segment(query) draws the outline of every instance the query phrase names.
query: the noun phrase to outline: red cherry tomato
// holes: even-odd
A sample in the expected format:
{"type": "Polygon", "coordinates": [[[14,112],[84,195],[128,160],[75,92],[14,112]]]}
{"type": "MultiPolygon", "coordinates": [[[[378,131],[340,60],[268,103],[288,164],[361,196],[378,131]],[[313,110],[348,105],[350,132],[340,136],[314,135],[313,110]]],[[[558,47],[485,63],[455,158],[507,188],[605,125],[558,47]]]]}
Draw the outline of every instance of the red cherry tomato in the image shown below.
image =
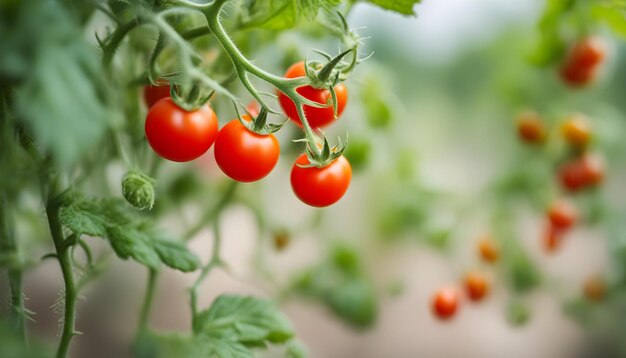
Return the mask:
{"type": "Polygon", "coordinates": [[[518,135],[522,141],[530,144],[543,142],[546,136],[546,130],[545,126],[543,122],[536,113],[532,112],[526,112],[519,116],[517,123],[517,127],[518,135]]]}
{"type": "Polygon", "coordinates": [[[269,174],[273,169],[278,161],[280,150],[278,141],[273,134],[265,135],[260,135],[249,130],[237,119],[230,122],[219,131],[216,139],[214,152],[216,161],[221,170],[228,176],[233,179],[240,182],[251,182],[259,180],[269,174]]]}
{"type": "MultiPolygon", "coordinates": [[[[297,92],[308,99],[321,104],[328,104],[328,107],[322,108],[318,108],[305,105],[304,112],[310,126],[315,129],[316,128],[327,126],[335,120],[334,113],[334,108],[332,105],[332,96],[329,90],[325,89],[317,89],[310,86],[304,86],[297,89],[297,92]]],[[[286,115],[302,128],[302,123],[293,101],[281,92],[278,92],[279,100],[281,106],[286,115]]],[[[344,84],[340,83],[334,87],[337,99],[337,118],[343,113],[347,102],[347,90],[344,84]]],[[[285,74],[285,78],[294,78],[306,76],[304,62],[297,62],[288,69],[285,74]]]]}
{"type": "Polygon", "coordinates": [[[464,284],[466,293],[470,300],[475,301],[480,301],[489,293],[490,287],[489,281],[487,279],[482,273],[478,272],[470,272],[466,275],[464,284]]]}
{"type": "Polygon", "coordinates": [[[597,185],[603,181],[605,173],[605,166],[603,158],[596,154],[586,154],[581,157],[576,158],[562,165],[559,169],[558,175],[562,186],[566,189],[573,192],[579,191],[590,186],[597,185]]]}
{"type": "Polygon", "coordinates": [[[600,64],[605,59],[607,50],[606,44],[602,39],[595,37],[588,37],[575,44],[570,53],[568,59],[568,63],[572,66],[583,68],[591,68],[600,64]]]}
{"type": "Polygon", "coordinates": [[[597,68],[606,56],[606,44],[600,39],[591,37],[586,38],[575,44],[563,63],[560,73],[561,77],[566,84],[575,87],[583,86],[588,84],[593,81],[597,72],[597,68]]]}
{"type": "Polygon", "coordinates": [[[577,219],[578,214],[576,208],[571,202],[562,199],[556,201],[552,203],[548,210],[548,217],[551,224],[555,229],[560,230],[566,230],[572,227],[575,223],[577,219]]]}
{"type": "Polygon", "coordinates": [[[148,113],[145,125],[145,131],[148,142],[155,152],[165,159],[178,162],[184,162],[193,160],[199,157],[209,149],[215,140],[218,130],[218,121],[214,112],[208,104],[195,111],[186,111],[175,104],[171,98],[167,97],[154,104],[148,113]]]}
{"type": "Polygon", "coordinates": [[[143,94],[144,100],[148,108],[150,108],[159,100],[170,96],[170,87],[166,82],[162,81],[158,81],[157,85],[148,85],[143,88],[143,94]]]}
{"type": "Polygon", "coordinates": [[[459,303],[459,294],[457,290],[450,287],[446,287],[438,290],[435,294],[432,299],[432,310],[434,315],[438,318],[442,320],[447,320],[453,317],[458,309],[459,303]]]}
{"type": "Polygon", "coordinates": [[[291,171],[291,184],[294,192],[301,201],[309,205],[316,207],[325,207],[333,204],[339,200],[346,192],[350,184],[352,172],[350,164],[344,156],[341,156],[323,168],[311,167],[305,168],[298,166],[310,164],[306,154],[301,154],[297,159],[291,171]]]}

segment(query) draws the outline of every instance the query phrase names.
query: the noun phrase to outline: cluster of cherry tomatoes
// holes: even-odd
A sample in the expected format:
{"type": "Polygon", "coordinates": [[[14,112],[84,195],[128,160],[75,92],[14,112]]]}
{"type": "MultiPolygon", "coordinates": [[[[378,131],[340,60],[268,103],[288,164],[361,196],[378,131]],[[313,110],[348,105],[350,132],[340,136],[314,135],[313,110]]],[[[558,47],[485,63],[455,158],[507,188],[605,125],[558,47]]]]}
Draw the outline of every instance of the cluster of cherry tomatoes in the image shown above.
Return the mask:
{"type": "MultiPolygon", "coordinates": [[[[563,192],[573,194],[599,185],[603,180],[605,173],[605,167],[603,157],[598,153],[594,153],[589,149],[592,139],[592,128],[588,118],[581,114],[572,114],[561,123],[561,136],[567,147],[567,158],[558,166],[556,175],[563,192]]],[[[554,199],[547,209],[547,224],[543,240],[543,246],[547,252],[554,252],[560,247],[563,236],[576,222],[579,216],[576,207],[568,200],[564,198],[554,199]]],[[[538,114],[531,112],[526,112],[519,117],[517,130],[520,139],[524,142],[531,145],[538,145],[544,143],[548,135],[546,126],[538,114]]]]}
{"type": "Polygon", "coordinates": [[[581,87],[593,82],[597,75],[601,64],[604,60],[606,56],[606,46],[602,39],[594,37],[589,37],[583,39],[574,45],[566,57],[560,68],[560,75],[563,81],[568,85],[574,87],[581,87]]]}
{"type": "MultiPolygon", "coordinates": [[[[144,99],[149,108],[145,124],[145,134],[150,145],[157,154],[166,159],[177,162],[186,162],[196,159],[208,151],[213,144],[216,163],[223,172],[232,179],[241,182],[252,182],[260,180],[269,174],[278,162],[280,151],[279,143],[273,133],[263,133],[255,131],[252,126],[247,126],[238,118],[232,120],[220,130],[216,114],[207,103],[196,110],[189,111],[182,108],[171,98],[169,84],[144,87],[144,99]]],[[[311,166],[307,154],[302,153],[296,160],[291,171],[291,185],[296,196],[306,204],[317,207],[324,207],[334,204],[345,194],[350,184],[352,172],[350,164],[342,155],[324,167],[311,166]]],[[[330,124],[344,111],[347,100],[347,90],[343,83],[339,83],[334,88],[337,106],[336,117],[334,107],[331,103],[332,95],[328,89],[320,89],[309,86],[298,87],[297,92],[307,99],[328,106],[321,108],[304,105],[304,112],[310,126],[315,130],[330,124]]],[[[292,99],[278,91],[279,102],[285,114],[301,128],[303,124],[292,99]]],[[[290,67],[285,74],[286,79],[306,76],[304,62],[298,62],[290,67]]],[[[259,114],[258,106],[254,103],[247,108],[248,113],[240,118],[249,123],[254,122],[259,114]]]]}
{"type": "MultiPolygon", "coordinates": [[[[491,283],[488,276],[484,272],[477,270],[472,270],[467,273],[464,278],[462,284],[463,289],[461,290],[454,286],[448,286],[438,289],[433,296],[431,302],[433,314],[439,319],[444,320],[450,319],[454,317],[460,306],[461,297],[465,297],[474,302],[479,302],[486,298],[490,291],[491,287],[491,283]],[[463,291],[464,295],[460,292],[463,291]]],[[[477,248],[477,254],[484,263],[493,264],[498,261],[500,254],[499,249],[495,243],[489,236],[486,235],[479,240],[477,248]]]]}

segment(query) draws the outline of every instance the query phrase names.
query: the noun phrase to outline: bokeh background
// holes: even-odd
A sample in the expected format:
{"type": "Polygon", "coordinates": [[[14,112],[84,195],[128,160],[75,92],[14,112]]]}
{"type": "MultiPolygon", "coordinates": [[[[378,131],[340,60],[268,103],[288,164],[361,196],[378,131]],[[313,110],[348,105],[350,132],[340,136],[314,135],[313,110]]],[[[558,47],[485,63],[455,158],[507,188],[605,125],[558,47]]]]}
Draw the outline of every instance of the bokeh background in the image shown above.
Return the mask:
{"type": "MultiPolygon", "coordinates": [[[[363,4],[356,5],[348,20],[367,40],[364,52],[373,52],[372,58],[360,66],[347,84],[352,97],[345,114],[328,133],[330,138],[350,132],[350,143],[368,154],[361,163],[354,159],[355,173],[350,191],[340,203],[322,211],[304,206],[292,195],[289,184],[290,159],[281,160],[277,169],[263,183],[241,186],[239,196],[255,196],[262,202],[269,228],[288,230],[291,240],[284,250],[274,250],[271,232],[258,232],[255,215],[244,205],[230,206],[220,218],[223,231],[223,256],[231,270],[216,270],[201,287],[200,306],[207,307],[217,295],[226,292],[276,297],[313,357],[333,358],[428,357],[576,357],[617,356],[620,348],[619,319],[623,304],[617,292],[608,303],[571,305],[580,296],[583,283],[590,276],[618,277],[621,269],[615,232],[619,232],[619,220],[601,220],[581,225],[568,234],[563,249],[549,256],[542,250],[541,237],[545,225],[541,202],[557,192],[544,153],[526,148],[516,140],[515,119],[518,113],[529,108],[544,112],[555,123],[570,112],[584,112],[591,118],[597,138],[597,148],[606,155],[609,173],[600,193],[583,200],[586,205],[596,198],[615,213],[624,213],[624,120],[626,75],[621,44],[606,34],[611,51],[602,76],[592,88],[572,92],[560,83],[554,69],[534,67],[527,59],[536,39],[536,24],[545,3],[539,0],[513,1],[485,0],[426,0],[417,7],[418,18],[404,17],[363,4]],[[374,289],[377,305],[375,322],[363,329],[346,322],[318,299],[292,293],[280,294],[282,287],[289,286],[300,271],[318,264],[338,242],[359,253],[364,275],[374,289]],[[504,267],[484,267],[476,257],[476,241],[485,234],[499,235],[494,220],[524,249],[542,280],[537,289],[520,295],[512,289],[504,267]],[[463,302],[456,318],[442,323],[431,314],[430,296],[442,285],[457,284],[469,269],[482,268],[493,280],[493,293],[479,305],[463,302]],[[509,310],[512,301],[521,302],[531,318],[524,324],[512,324],[509,310]],[[497,189],[516,178],[524,182],[507,193],[497,189]],[[385,98],[386,109],[368,107],[371,97],[385,98]],[[499,197],[513,198],[503,206],[499,197]]],[[[84,291],[78,307],[78,330],[87,334],[75,338],[73,352],[76,357],[128,357],[148,271],[137,264],[114,259],[114,265],[84,291]]],[[[38,340],[55,344],[59,318],[51,308],[62,284],[58,264],[49,259],[26,275],[26,306],[37,313],[28,326],[38,340]]],[[[156,331],[187,331],[190,325],[187,289],[198,275],[165,270],[158,285],[151,323],[156,331]]],[[[337,44],[288,32],[279,36],[275,46],[255,54],[258,63],[279,73],[284,70],[274,53],[297,47],[304,56],[310,46],[334,50],[337,44]]],[[[197,202],[184,207],[179,215],[167,218],[164,227],[178,233],[197,216],[203,205],[197,202]]],[[[195,179],[218,182],[224,181],[210,152],[195,165],[195,179]]],[[[211,229],[206,229],[191,242],[191,249],[205,261],[211,256],[211,229]]],[[[217,105],[222,122],[233,115],[228,104],[217,105]]],[[[292,130],[279,133],[282,145],[289,152],[292,130]]],[[[111,166],[108,179],[113,182],[123,174],[123,168],[111,166]]],[[[163,171],[177,174],[176,164],[168,164],[163,171]]],[[[271,350],[261,355],[271,357],[280,354],[271,350]]]]}

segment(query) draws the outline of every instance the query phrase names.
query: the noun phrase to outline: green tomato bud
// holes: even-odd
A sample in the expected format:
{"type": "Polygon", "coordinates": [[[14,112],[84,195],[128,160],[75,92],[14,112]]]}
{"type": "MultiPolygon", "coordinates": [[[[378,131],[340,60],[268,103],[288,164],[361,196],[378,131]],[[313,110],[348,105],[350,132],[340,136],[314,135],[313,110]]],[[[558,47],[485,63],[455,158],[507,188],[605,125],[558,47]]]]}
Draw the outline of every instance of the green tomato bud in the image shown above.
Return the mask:
{"type": "Polygon", "coordinates": [[[154,179],[153,179],[138,171],[129,171],[124,177],[122,181],[122,191],[125,198],[131,205],[140,210],[150,209],[154,206],[156,194],[154,187],[154,179]]]}

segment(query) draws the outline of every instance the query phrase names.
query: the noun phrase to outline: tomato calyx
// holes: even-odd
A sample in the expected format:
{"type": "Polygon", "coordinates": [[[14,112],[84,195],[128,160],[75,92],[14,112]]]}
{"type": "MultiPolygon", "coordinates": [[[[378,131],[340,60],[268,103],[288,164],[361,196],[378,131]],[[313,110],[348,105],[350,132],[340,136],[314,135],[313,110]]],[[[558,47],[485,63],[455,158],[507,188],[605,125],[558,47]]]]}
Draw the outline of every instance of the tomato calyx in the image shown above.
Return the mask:
{"type": "Polygon", "coordinates": [[[296,142],[307,142],[306,152],[309,164],[304,165],[296,164],[303,168],[307,168],[314,167],[321,168],[325,167],[343,155],[348,143],[348,139],[344,144],[339,137],[338,140],[338,144],[331,147],[326,137],[324,136],[321,144],[318,139],[312,140],[306,138],[294,141],[296,142]]]}
{"type": "Polygon", "coordinates": [[[236,105],[235,106],[235,110],[237,114],[238,119],[245,128],[251,132],[261,135],[270,135],[275,133],[280,130],[287,121],[286,120],[279,124],[273,123],[267,123],[267,116],[269,111],[264,105],[256,116],[252,113],[246,108],[246,114],[241,115],[236,105]]]}

